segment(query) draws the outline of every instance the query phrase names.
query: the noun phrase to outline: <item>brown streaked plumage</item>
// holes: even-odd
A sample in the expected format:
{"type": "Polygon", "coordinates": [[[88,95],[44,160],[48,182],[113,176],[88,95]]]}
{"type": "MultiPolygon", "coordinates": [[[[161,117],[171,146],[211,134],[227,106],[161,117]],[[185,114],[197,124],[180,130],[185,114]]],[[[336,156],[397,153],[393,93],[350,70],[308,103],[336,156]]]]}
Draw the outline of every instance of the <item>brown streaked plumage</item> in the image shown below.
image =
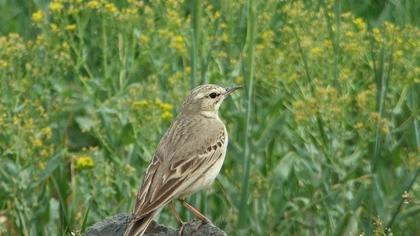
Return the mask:
{"type": "Polygon", "coordinates": [[[211,84],[206,84],[193,89],[183,105],[180,113],[162,138],[151,162],[148,167],[143,181],[138,192],[132,219],[124,235],[129,236],[139,236],[143,235],[154,216],[162,207],[174,199],[180,199],[182,204],[203,221],[209,221],[206,217],[184,200],[188,196],[210,185],[218,174],[224,161],[228,140],[226,128],[218,115],[218,110],[222,102],[228,95],[239,87],[225,88],[211,84]]]}

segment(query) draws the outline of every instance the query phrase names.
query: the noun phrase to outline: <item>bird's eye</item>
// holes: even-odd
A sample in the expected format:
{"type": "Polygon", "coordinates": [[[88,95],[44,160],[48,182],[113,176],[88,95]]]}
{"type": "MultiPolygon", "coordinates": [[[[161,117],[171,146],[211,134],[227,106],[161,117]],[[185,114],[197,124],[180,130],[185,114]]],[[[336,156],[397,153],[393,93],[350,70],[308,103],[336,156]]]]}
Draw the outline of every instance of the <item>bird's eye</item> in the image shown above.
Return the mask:
{"type": "Polygon", "coordinates": [[[209,97],[211,98],[215,98],[219,95],[218,94],[214,92],[210,94],[209,93],[209,97]]]}

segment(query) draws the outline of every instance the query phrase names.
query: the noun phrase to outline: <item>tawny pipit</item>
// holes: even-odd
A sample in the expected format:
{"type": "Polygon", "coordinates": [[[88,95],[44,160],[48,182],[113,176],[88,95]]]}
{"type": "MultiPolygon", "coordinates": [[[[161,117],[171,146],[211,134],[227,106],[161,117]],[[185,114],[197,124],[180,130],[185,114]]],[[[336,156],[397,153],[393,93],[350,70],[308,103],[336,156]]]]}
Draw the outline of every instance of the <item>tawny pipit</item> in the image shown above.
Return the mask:
{"type": "Polygon", "coordinates": [[[144,179],[138,193],[132,219],[124,235],[129,236],[139,236],[143,235],[155,214],[165,205],[175,199],[179,199],[181,203],[202,221],[209,222],[207,218],[195,208],[185,201],[186,197],[210,185],[218,174],[223,164],[228,143],[228,135],[225,127],[218,115],[219,108],[224,99],[232,92],[241,87],[224,88],[210,83],[193,89],[183,104],[180,113],[160,141],[153,158],[146,171],[144,179]]]}

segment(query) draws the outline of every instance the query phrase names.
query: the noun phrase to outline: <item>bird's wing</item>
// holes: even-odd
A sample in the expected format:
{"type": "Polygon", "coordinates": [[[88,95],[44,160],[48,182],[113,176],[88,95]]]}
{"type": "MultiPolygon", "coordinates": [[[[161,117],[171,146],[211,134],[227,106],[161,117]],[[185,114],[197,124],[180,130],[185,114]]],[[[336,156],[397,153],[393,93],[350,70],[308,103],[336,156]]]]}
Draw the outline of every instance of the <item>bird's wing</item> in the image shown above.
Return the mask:
{"type": "Polygon", "coordinates": [[[195,121],[192,122],[184,119],[182,124],[174,124],[167,132],[159,145],[154,157],[148,168],[144,179],[137,196],[137,200],[133,215],[134,219],[140,219],[151,212],[155,211],[179,194],[186,188],[193,183],[205,172],[223,155],[224,151],[222,147],[226,139],[225,129],[222,123],[212,125],[213,129],[204,129],[195,121]],[[188,134],[172,134],[176,131],[176,127],[184,126],[183,130],[189,130],[188,134]],[[162,150],[162,145],[166,145],[166,150],[162,150]],[[203,131],[198,132],[196,128],[203,131]]]}

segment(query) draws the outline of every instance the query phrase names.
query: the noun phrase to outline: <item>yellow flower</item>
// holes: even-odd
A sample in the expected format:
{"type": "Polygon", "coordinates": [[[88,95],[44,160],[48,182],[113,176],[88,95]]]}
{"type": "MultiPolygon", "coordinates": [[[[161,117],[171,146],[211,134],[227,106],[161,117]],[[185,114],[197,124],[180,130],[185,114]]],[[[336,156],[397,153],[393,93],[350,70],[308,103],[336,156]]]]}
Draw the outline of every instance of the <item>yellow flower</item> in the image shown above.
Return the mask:
{"type": "Polygon", "coordinates": [[[219,18],[220,18],[221,14],[219,11],[216,11],[214,14],[214,18],[215,20],[219,18]]]}
{"type": "Polygon", "coordinates": [[[21,121],[20,120],[18,117],[14,116],[13,115],[12,121],[13,125],[19,125],[21,121]]]}
{"type": "Polygon", "coordinates": [[[261,53],[264,49],[265,47],[266,46],[260,43],[258,43],[257,45],[256,43],[255,50],[257,53],[261,53]]]}
{"type": "Polygon", "coordinates": [[[354,126],[355,129],[360,130],[364,127],[364,124],[361,122],[357,122],[354,126]]]}
{"type": "Polygon", "coordinates": [[[167,103],[162,103],[160,106],[161,109],[166,111],[170,111],[174,108],[173,107],[171,104],[167,103]]]}
{"type": "Polygon", "coordinates": [[[42,146],[42,140],[38,139],[40,138],[35,138],[37,139],[32,140],[32,144],[34,147],[38,147],[42,146]]]}
{"type": "Polygon", "coordinates": [[[42,161],[41,161],[37,163],[38,167],[40,170],[44,170],[46,167],[46,163],[42,161]]]}
{"type": "Polygon", "coordinates": [[[404,55],[403,51],[399,50],[397,50],[394,54],[395,59],[398,60],[402,59],[403,55],[404,55]]]}
{"type": "Polygon", "coordinates": [[[229,35],[225,32],[224,32],[221,37],[221,40],[226,43],[229,42],[229,35]]]}
{"type": "Polygon", "coordinates": [[[8,62],[0,59],[0,68],[6,68],[8,66],[8,62]]]}
{"type": "Polygon", "coordinates": [[[316,57],[318,57],[322,55],[323,53],[322,49],[318,47],[313,48],[311,50],[311,54],[316,57]]]}
{"type": "Polygon", "coordinates": [[[149,37],[143,34],[141,36],[140,34],[139,41],[141,45],[147,45],[149,43],[150,39],[149,37]]]}
{"type": "Polygon", "coordinates": [[[384,39],[381,32],[378,28],[374,28],[373,30],[372,28],[372,32],[374,40],[379,43],[383,43],[384,41],[384,39]]]}
{"type": "Polygon", "coordinates": [[[182,77],[182,73],[179,71],[178,71],[170,77],[169,78],[168,80],[171,85],[175,85],[177,81],[178,82],[182,77]]]}
{"type": "Polygon", "coordinates": [[[62,44],[62,48],[65,50],[67,50],[71,47],[70,46],[67,42],[63,42],[62,44]]]}
{"type": "Polygon", "coordinates": [[[269,42],[273,41],[274,37],[275,36],[273,31],[269,30],[262,33],[262,39],[265,41],[269,42]]]}
{"type": "Polygon", "coordinates": [[[420,150],[419,148],[417,152],[415,151],[408,153],[407,160],[408,158],[408,165],[409,169],[413,169],[419,167],[420,167],[420,150]]]}
{"type": "Polygon", "coordinates": [[[59,30],[57,25],[53,23],[51,25],[50,23],[50,28],[53,33],[57,33],[59,30]]]}
{"type": "Polygon", "coordinates": [[[353,22],[360,31],[365,31],[366,29],[366,24],[362,18],[356,18],[353,22]]]}
{"type": "Polygon", "coordinates": [[[377,112],[370,112],[369,115],[369,119],[371,122],[375,122],[379,121],[380,117],[380,114],[377,112]]]}
{"type": "Polygon", "coordinates": [[[50,156],[50,151],[49,150],[44,148],[44,149],[41,150],[40,155],[41,157],[48,158],[46,157],[50,156]]]}
{"type": "Polygon", "coordinates": [[[128,164],[125,165],[125,170],[128,175],[131,175],[135,173],[136,169],[130,165],[128,164]]]}
{"type": "Polygon", "coordinates": [[[82,155],[78,157],[77,157],[75,161],[75,168],[78,170],[89,169],[94,167],[94,163],[93,158],[87,155],[82,155]]]}
{"type": "Polygon", "coordinates": [[[170,47],[176,50],[181,53],[185,53],[187,50],[185,45],[185,41],[183,36],[177,35],[179,36],[176,36],[171,40],[170,47]]]}
{"type": "Polygon", "coordinates": [[[171,121],[173,117],[172,113],[168,111],[164,111],[161,116],[162,119],[166,121],[171,121]]]}
{"type": "Polygon", "coordinates": [[[54,1],[49,4],[49,9],[53,12],[58,12],[62,10],[63,9],[63,5],[62,3],[57,1],[54,1]]]}
{"type": "Polygon", "coordinates": [[[50,127],[46,127],[42,129],[42,133],[44,134],[46,139],[50,139],[52,135],[52,129],[50,127]]]}
{"type": "Polygon", "coordinates": [[[94,9],[98,9],[99,7],[99,2],[94,0],[91,1],[86,4],[87,8],[94,9]]]}
{"type": "Polygon", "coordinates": [[[345,12],[341,14],[341,17],[346,18],[350,18],[352,15],[352,13],[350,12],[345,12]]]}
{"type": "Polygon", "coordinates": [[[327,39],[323,41],[323,46],[326,48],[331,48],[332,46],[332,41],[328,39],[327,39]]]}
{"type": "Polygon", "coordinates": [[[349,79],[351,72],[351,70],[347,68],[343,68],[341,71],[339,79],[344,81],[348,79],[349,79]]]}
{"type": "Polygon", "coordinates": [[[305,102],[301,100],[298,100],[293,102],[293,108],[294,112],[293,112],[295,116],[297,122],[305,121],[307,119],[306,108],[305,102]]]}
{"type": "Polygon", "coordinates": [[[381,129],[383,133],[388,134],[390,130],[389,129],[389,121],[386,119],[381,119],[380,126],[381,124],[381,129]]]}
{"type": "Polygon", "coordinates": [[[74,31],[76,29],[76,25],[74,24],[70,24],[66,26],[65,29],[69,31],[74,31]]]}
{"type": "Polygon", "coordinates": [[[36,44],[40,45],[44,44],[45,40],[44,35],[39,35],[37,36],[35,42],[36,40],[36,44]]]}
{"type": "Polygon", "coordinates": [[[360,108],[364,108],[367,102],[367,100],[369,95],[369,91],[363,91],[357,95],[356,100],[357,106],[360,108]]]}
{"type": "Polygon", "coordinates": [[[135,16],[138,10],[135,8],[125,8],[127,9],[123,9],[123,15],[130,15],[135,16]]]}
{"type": "Polygon", "coordinates": [[[159,36],[163,38],[168,37],[172,37],[171,32],[166,29],[159,29],[158,32],[159,36]]]}
{"type": "Polygon", "coordinates": [[[347,31],[344,33],[346,37],[350,38],[354,36],[354,33],[350,31],[347,31]]]}
{"type": "Polygon", "coordinates": [[[105,5],[106,10],[110,12],[111,13],[116,13],[118,10],[114,4],[113,3],[109,3],[105,5]]]}
{"type": "Polygon", "coordinates": [[[386,21],[384,24],[385,29],[388,33],[389,34],[391,35],[395,33],[397,29],[397,28],[393,23],[389,22],[386,21]]]}
{"type": "Polygon", "coordinates": [[[134,108],[145,108],[149,107],[149,102],[146,100],[136,100],[138,101],[134,101],[131,103],[131,107],[134,108]]]}
{"type": "Polygon", "coordinates": [[[32,19],[35,23],[39,23],[43,20],[44,14],[42,10],[38,10],[32,14],[32,19]]]}
{"type": "Polygon", "coordinates": [[[244,83],[244,78],[243,77],[239,75],[240,76],[236,76],[234,80],[235,84],[236,84],[240,85],[244,83]]]}
{"type": "Polygon", "coordinates": [[[163,102],[158,99],[157,98],[156,102],[155,102],[158,107],[164,111],[172,111],[173,107],[171,104],[163,102]]]}

